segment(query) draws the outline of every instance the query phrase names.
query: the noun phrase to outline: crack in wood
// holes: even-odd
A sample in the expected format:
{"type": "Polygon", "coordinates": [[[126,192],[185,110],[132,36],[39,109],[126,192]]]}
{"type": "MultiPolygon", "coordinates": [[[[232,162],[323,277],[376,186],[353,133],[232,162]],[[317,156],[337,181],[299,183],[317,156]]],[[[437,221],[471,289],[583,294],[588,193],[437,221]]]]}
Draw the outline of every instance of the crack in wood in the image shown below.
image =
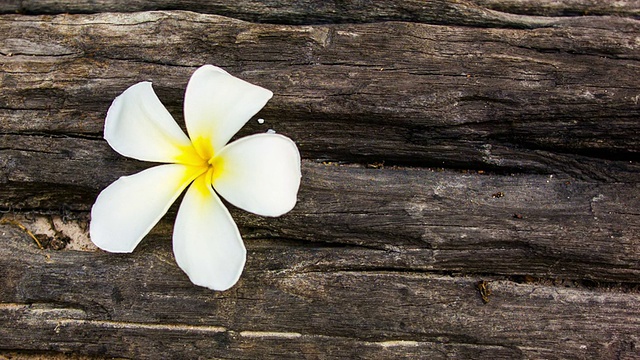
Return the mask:
{"type": "Polygon", "coordinates": [[[55,325],[58,329],[63,326],[68,326],[81,327],[86,325],[106,328],[136,330],[150,330],[176,332],[188,332],[211,333],[220,333],[229,332],[226,328],[218,326],[188,325],[184,324],[160,324],[118,321],[97,320],[75,319],[68,319],[61,318],[57,319],[44,320],[45,323],[55,325]]]}
{"type": "Polygon", "coordinates": [[[292,339],[299,338],[303,336],[303,334],[295,332],[286,332],[264,331],[238,331],[239,335],[243,337],[254,338],[269,338],[288,339],[292,339]]]}

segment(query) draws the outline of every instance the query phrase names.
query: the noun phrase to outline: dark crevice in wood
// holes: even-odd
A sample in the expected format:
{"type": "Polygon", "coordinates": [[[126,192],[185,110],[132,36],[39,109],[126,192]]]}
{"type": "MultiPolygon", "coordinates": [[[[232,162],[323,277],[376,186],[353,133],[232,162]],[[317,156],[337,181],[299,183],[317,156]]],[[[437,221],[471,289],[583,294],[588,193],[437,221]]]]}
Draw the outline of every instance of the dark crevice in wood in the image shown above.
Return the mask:
{"type": "MultiPolygon", "coordinates": [[[[589,151],[584,154],[557,151],[557,149],[547,152],[540,148],[546,155],[536,154],[536,157],[547,158],[550,162],[545,166],[533,168],[516,165],[510,166],[490,164],[483,162],[444,161],[437,159],[414,159],[378,156],[343,156],[339,158],[330,157],[316,152],[303,152],[305,159],[318,162],[324,162],[341,165],[355,165],[366,167],[370,164],[379,164],[384,163],[384,167],[391,169],[406,169],[419,168],[437,172],[448,171],[459,173],[478,173],[487,175],[510,176],[530,174],[535,175],[552,175],[567,176],[577,180],[588,182],[598,182],[638,183],[640,179],[634,175],[640,165],[632,154],[626,154],[622,155],[595,151],[589,151]],[[556,160],[563,157],[579,158],[576,164],[582,168],[574,168],[566,167],[560,171],[561,166],[555,164],[556,160]]],[[[535,146],[531,145],[532,150],[517,146],[516,148],[525,153],[536,153],[535,146]]]]}
{"type": "Polygon", "coordinates": [[[400,3],[389,0],[366,3],[355,1],[328,2],[320,0],[313,0],[300,2],[274,1],[258,1],[244,0],[231,3],[224,1],[209,1],[205,3],[190,1],[133,1],[126,4],[116,1],[79,1],[75,2],[55,1],[22,1],[12,0],[0,7],[0,13],[16,13],[30,15],[71,13],[72,14],[92,14],[102,12],[125,12],[163,10],[184,10],[207,14],[215,14],[258,23],[288,24],[301,25],[355,23],[367,23],[387,21],[405,21],[409,22],[484,27],[521,28],[535,28],[553,26],[554,18],[597,16],[619,16],[636,17],[640,15],[640,11],[633,1],[619,2],[615,6],[597,1],[589,5],[573,1],[556,2],[554,5],[546,2],[530,2],[523,4],[510,1],[471,0],[463,2],[451,0],[424,1],[404,1],[400,3]]]}
{"type": "MultiPolygon", "coordinates": [[[[332,271],[341,273],[376,274],[397,274],[416,275],[423,274],[433,276],[456,278],[462,277],[476,279],[483,279],[489,283],[496,281],[505,280],[520,284],[537,285],[541,287],[555,287],[579,289],[583,289],[593,291],[610,292],[631,293],[640,294],[640,282],[614,282],[602,281],[586,278],[565,278],[559,277],[549,278],[527,275],[509,275],[498,273],[485,272],[481,271],[473,272],[453,270],[437,270],[412,268],[400,265],[396,267],[378,267],[363,265],[343,267],[335,267],[332,271]]],[[[296,269],[297,273],[311,274],[315,273],[319,274],[326,273],[327,269],[321,268],[316,269],[310,268],[305,269],[296,269]]]]}
{"type": "Polygon", "coordinates": [[[383,245],[368,245],[365,243],[345,243],[317,240],[319,241],[305,241],[301,239],[282,237],[275,233],[270,233],[269,235],[265,236],[264,228],[243,226],[241,229],[243,233],[249,233],[250,235],[244,237],[245,240],[251,241],[253,245],[264,240],[266,245],[270,248],[282,246],[284,248],[319,249],[334,249],[338,250],[343,249],[364,249],[378,251],[394,252],[394,249],[383,245]]]}
{"type": "Polygon", "coordinates": [[[551,286],[569,288],[582,288],[595,291],[617,292],[628,293],[640,293],[640,282],[606,282],[590,279],[574,279],[552,278],[544,278],[527,275],[511,275],[504,278],[519,284],[533,284],[543,286],[551,286]]]}
{"type": "Polygon", "coordinates": [[[67,351],[35,351],[25,350],[18,348],[12,349],[3,347],[0,351],[0,356],[9,360],[13,359],[30,360],[38,360],[42,359],[51,360],[116,360],[133,359],[129,357],[124,357],[100,356],[95,354],[89,355],[83,355],[82,353],[78,352],[71,353],[67,351]]]}
{"type": "Polygon", "coordinates": [[[4,212],[37,213],[53,214],[71,212],[80,212],[89,210],[94,201],[99,191],[85,187],[65,184],[39,183],[24,183],[7,181],[9,182],[0,182],[0,193],[3,199],[3,204],[0,208],[4,212]]]}
{"type": "Polygon", "coordinates": [[[640,14],[640,7],[636,0],[630,0],[620,1],[617,6],[611,6],[611,2],[604,2],[596,0],[573,0],[555,1],[523,0],[476,0],[475,3],[486,8],[502,12],[516,14],[535,16],[553,16],[557,17],[568,16],[572,17],[589,16],[627,16],[637,18],[640,14]]]}
{"type": "Polygon", "coordinates": [[[60,216],[63,222],[78,221],[87,221],[89,217],[89,212],[82,210],[76,210],[71,208],[66,204],[60,204],[57,209],[37,208],[23,208],[19,209],[12,207],[0,207],[0,219],[5,217],[24,216],[28,219],[34,219],[38,216],[60,216]]]}
{"type": "MultiPolygon", "coordinates": [[[[35,131],[13,132],[0,132],[0,136],[7,135],[12,136],[31,137],[60,138],[78,139],[89,140],[93,140],[104,141],[103,133],[80,133],[52,131],[35,131]]],[[[0,149],[1,150],[19,150],[17,149],[11,149],[8,148],[4,149],[0,149]]],[[[29,151],[29,149],[20,149],[23,151],[29,151]]]]}

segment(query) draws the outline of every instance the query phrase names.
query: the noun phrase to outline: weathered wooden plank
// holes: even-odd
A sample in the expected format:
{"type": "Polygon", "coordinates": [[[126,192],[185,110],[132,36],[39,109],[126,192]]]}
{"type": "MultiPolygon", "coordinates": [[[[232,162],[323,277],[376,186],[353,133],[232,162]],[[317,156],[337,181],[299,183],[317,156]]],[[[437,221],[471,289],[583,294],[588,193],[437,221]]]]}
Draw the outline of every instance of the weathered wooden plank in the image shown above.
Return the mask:
{"type": "Polygon", "coordinates": [[[113,98],[126,87],[140,80],[153,80],[160,95],[179,118],[182,94],[189,75],[201,63],[216,63],[234,73],[273,90],[276,95],[260,115],[268,120],[261,130],[271,127],[295,138],[305,157],[346,161],[489,169],[511,172],[567,172],[575,177],[637,182],[640,122],[638,48],[635,41],[639,28],[637,21],[612,18],[567,20],[552,28],[529,30],[480,29],[397,23],[297,27],[252,24],[215,16],[180,12],[156,12],[133,14],[67,15],[52,17],[30,17],[5,15],[0,18],[1,63],[0,132],[14,133],[74,134],[100,136],[105,111],[113,98]]]}
{"type": "Polygon", "coordinates": [[[593,0],[563,0],[559,1],[553,0],[475,0],[474,3],[480,6],[486,7],[493,10],[515,14],[521,14],[541,16],[571,16],[604,15],[631,16],[637,17],[640,13],[640,1],[636,0],[626,0],[613,2],[593,0]]]}
{"type": "MultiPolygon", "coordinates": [[[[241,211],[233,213],[248,237],[264,236],[307,242],[322,242],[369,247],[397,253],[399,262],[384,261],[371,267],[516,275],[525,274],[544,277],[587,278],[602,281],[637,282],[640,271],[640,183],[597,183],[550,175],[519,175],[505,176],[400,168],[369,169],[356,166],[339,166],[305,162],[299,203],[291,213],[278,219],[267,219],[248,215],[241,211]]],[[[0,207],[7,209],[88,211],[99,191],[120,176],[133,173],[151,165],[119,157],[105,142],[88,139],[28,137],[17,135],[0,136],[3,184],[0,188],[0,207]]],[[[360,260],[355,258],[348,266],[357,266],[360,260]]]]}
{"type": "MultiPolygon", "coordinates": [[[[268,241],[260,244],[248,241],[250,255],[245,273],[238,286],[229,292],[215,293],[193,286],[173,263],[169,241],[156,239],[131,255],[38,250],[31,241],[11,228],[1,227],[4,238],[0,253],[0,265],[3,270],[0,292],[2,318],[8,319],[0,329],[0,343],[5,348],[19,347],[34,350],[74,351],[96,355],[153,358],[165,356],[252,358],[258,356],[296,358],[303,354],[327,358],[379,358],[430,355],[440,359],[455,353],[463,358],[491,357],[496,358],[578,358],[586,356],[612,358],[618,353],[631,356],[635,350],[631,346],[639,341],[640,298],[637,293],[519,284],[504,280],[489,282],[492,292],[489,303],[483,304],[475,287],[478,278],[440,276],[427,273],[376,271],[307,271],[294,262],[284,262],[268,241]],[[548,332],[564,340],[549,342],[548,332]],[[20,264],[11,258],[21,253],[20,264]]],[[[288,247],[305,258],[311,249],[288,247]]],[[[350,249],[333,248],[336,253],[350,249]]]]}
{"type": "Polygon", "coordinates": [[[613,2],[593,0],[542,0],[469,0],[465,1],[445,0],[428,1],[420,0],[397,1],[389,0],[381,0],[374,2],[367,2],[351,0],[336,2],[330,2],[319,0],[291,1],[273,0],[264,1],[242,0],[232,2],[220,0],[198,1],[154,0],[132,0],[125,3],[114,0],[77,0],[71,1],[49,0],[5,0],[0,6],[0,12],[16,12],[34,14],[125,12],[160,10],[187,10],[202,13],[216,14],[248,21],[294,24],[394,21],[403,21],[477,26],[524,27],[547,26],[554,21],[541,16],[611,15],[632,17],[640,15],[640,2],[636,0],[626,0],[613,2]]]}

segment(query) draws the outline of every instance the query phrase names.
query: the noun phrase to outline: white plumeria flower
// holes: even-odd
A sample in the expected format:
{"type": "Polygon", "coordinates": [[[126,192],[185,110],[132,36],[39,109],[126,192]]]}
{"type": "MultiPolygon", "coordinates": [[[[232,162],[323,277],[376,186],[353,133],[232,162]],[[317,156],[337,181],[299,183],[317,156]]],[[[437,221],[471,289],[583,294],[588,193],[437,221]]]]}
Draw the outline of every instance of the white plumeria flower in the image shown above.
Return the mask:
{"type": "Polygon", "coordinates": [[[189,137],[185,135],[155,94],[150,82],[142,82],[130,87],[114,100],[106,116],[104,137],[113,149],[122,155],[140,160],[166,163],[117,180],[100,193],[91,211],[90,235],[93,242],[102,249],[111,252],[130,253],[167,211],[184,189],[189,187],[179,208],[173,232],[173,249],[177,263],[187,274],[194,284],[217,290],[225,290],[237,283],[245,264],[246,250],[237,227],[216,192],[233,205],[258,215],[279,216],[291,210],[295,205],[301,177],[299,152],[294,142],[285,136],[273,134],[255,134],[227,144],[231,137],[274,96],[271,91],[234,77],[218,67],[206,64],[195,71],[187,86],[184,104],[184,117],[189,137]]]}

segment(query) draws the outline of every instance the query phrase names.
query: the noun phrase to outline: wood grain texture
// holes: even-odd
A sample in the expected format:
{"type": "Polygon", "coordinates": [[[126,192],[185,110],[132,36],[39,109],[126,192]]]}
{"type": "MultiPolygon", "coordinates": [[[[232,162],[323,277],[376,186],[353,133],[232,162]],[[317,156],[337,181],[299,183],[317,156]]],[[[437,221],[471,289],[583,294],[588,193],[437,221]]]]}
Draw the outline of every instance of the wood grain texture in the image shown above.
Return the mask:
{"type": "Polygon", "coordinates": [[[473,3],[493,10],[515,14],[522,14],[540,16],[577,16],[600,15],[632,16],[637,17],[640,13],[640,1],[636,0],[627,0],[612,2],[606,2],[595,0],[563,0],[559,1],[553,0],[478,0],[473,3]]]}
{"type": "Polygon", "coordinates": [[[44,1],[0,2],[0,102],[0,354],[80,355],[99,358],[368,359],[426,358],[499,359],[635,359],[640,348],[640,136],[640,66],[638,2],[546,1],[510,0],[372,2],[266,1],[149,2],[81,1],[44,1]],[[153,165],[119,157],[102,138],[103,119],[112,99],[137,81],[148,80],[180,124],[184,87],[194,69],[209,62],[223,67],[233,74],[274,91],[274,98],[237,136],[273,129],[294,139],[303,154],[303,180],[296,209],[279,218],[261,218],[230,207],[248,248],[247,266],[238,285],[224,293],[193,286],[174,262],[170,240],[176,205],[131,255],[94,251],[39,249],[13,216],[48,218],[56,215],[81,229],[87,227],[90,207],[101,190],[117,178],[153,165]],[[485,284],[488,290],[481,294],[477,284],[485,284]]]}
{"type": "Polygon", "coordinates": [[[180,118],[181,98],[189,74],[201,63],[216,63],[237,75],[274,90],[275,96],[260,115],[270,120],[266,125],[295,138],[305,157],[330,160],[483,169],[507,172],[567,173],[578,178],[638,182],[636,159],[640,150],[638,114],[640,110],[637,61],[640,51],[634,44],[639,25],[633,20],[608,18],[604,20],[570,20],[551,29],[517,30],[462,28],[403,23],[303,27],[252,24],[214,16],[180,12],[43,17],[2,16],[0,24],[4,58],[2,80],[5,90],[0,96],[0,130],[6,133],[41,132],[65,136],[69,133],[99,137],[104,115],[111,99],[136,81],[151,80],[176,116],[180,118]]]}
{"type": "MultiPolygon", "coordinates": [[[[566,177],[539,175],[490,176],[475,173],[437,172],[427,169],[371,169],[317,164],[305,162],[302,187],[296,209],[281,218],[271,219],[248,215],[239,210],[233,213],[242,228],[245,238],[260,237],[367,247],[397,254],[397,262],[375,259],[364,261],[357,256],[343,266],[390,268],[423,271],[463,272],[579,279],[585,278],[606,282],[636,282],[640,272],[640,186],[636,184],[614,184],[583,182],[566,177]]],[[[58,139],[46,142],[37,138],[47,149],[47,153],[35,152],[15,156],[7,160],[14,168],[7,182],[0,190],[3,208],[58,211],[62,206],[69,211],[88,211],[99,191],[120,176],[142,170],[147,164],[121,159],[108,161],[115,156],[106,145],[85,139],[86,151],[73,147],[84,142],[77,139],[58,139]],[[78,172],[86,175],[84,180],[77,179],[78,172]],[[53,182],[57,191],[48,190],[53,182]]],[[[333,258],[341,263],[348,260],[333,258]]],[[[170,230],[163,235],[170,237],[170,230]]]]}
{"type": "Polygon", "coordinates": [[[559,17],[593,15],[608,15],[634,17],[640,16],[640,0],[619,0],[614,2],[593,0],[435,0],[410,0],[404,1],[382,0],[373,2],[353,0],[337,1],[308,0],[296,1],[268,0],[241,0],[232,2],[221,0],[198,1],[190,0],[132,0],[125,3],[115,0],[84,0],[70,1],[48,0],[5,0],[0,6],[0,12],[8,13],[13,12],[32,14],[127,12],[162,10],[182,10],[221,15],[248,21],[292,24],[351,23],[390,21],[401,21],[456,25],[488,27],[507,27],[526,28],[543,26],[552,24],[554,20],[547,17],[559,17]]]}
{"type": "MultiPolygon", "coordinates": [[[[175,266],[167,239],[152,239],[131,255],[122,255],[69,252],[41,252],[9,228],[3,227],[1,232],[14,232],[3,245],[0,261],[4,269],[0,311],[5,321],[0,332],[5,347],[16,348],[28,344],[32,349],[50,351],[79,351],[96,355],[154,359],[171,353],[172,357],[243,358],[407,358],[424,357],[497,358],[504,359],[541,357],[552,359],[588,357],[609,358],[634,356],[640,316],[639,294],[537,286],[506,281],[491,281],[491,301],[484,306],[475,289],[477,278],[440,276],[426,273],[383,271],[316,271],[300,268],[297,262],[273,262],[281,248],[269,242],[259,244],[249,240],[249,261],[239,285],[229,292],[217,293],[194,287],[175,266]],[[17,252],[23,254],[21,265],[10,259],[17,252]],[[562,341],[548,339],[550,334],[562,334],[562,341]]],[[[289,247],[285,250],[312,259],[313,249],[289,247]]],[[[333,248],[333,253],[349,252],[349,248],[333,248]]]]}

